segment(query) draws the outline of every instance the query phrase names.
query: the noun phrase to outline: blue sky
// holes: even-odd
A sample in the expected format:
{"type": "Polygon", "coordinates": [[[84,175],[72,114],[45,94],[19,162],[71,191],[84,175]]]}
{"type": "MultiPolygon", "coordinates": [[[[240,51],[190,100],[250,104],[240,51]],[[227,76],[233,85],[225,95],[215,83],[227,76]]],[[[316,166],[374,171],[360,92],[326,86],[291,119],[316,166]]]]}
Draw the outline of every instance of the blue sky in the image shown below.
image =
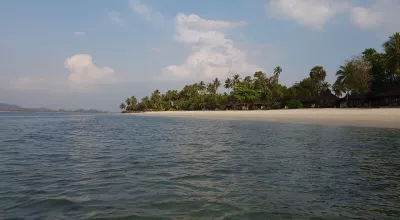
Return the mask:
{"type": "Polygon", "coordinates": [[[0,2],[0,101],[27,107],[42,107],[71,109],[84,108],[93,108],[116,111],[119,103],[128,96],[135,95],[139,98],[156,90],[179,89],[185,84],[202,80],[207,81],[217,77],[223,80],[233,74],[250,75],[260,69],[270,75],[277,64],[283,68],[280,80],[283,84],[290,85],[308,76],[310,68],[321,64],[328,72],[327,80],[333,83],[336,70],[346,59],[358,55],[366,48],[372,47],[381,50],[382,43],[393,33],[400,30],[400,0],[291,0],[203,0],[199,1],[173,0],[166,1],[152,0],[117,0],[58,1],[48,0],[34,1],[14,0],[0,2]]]}

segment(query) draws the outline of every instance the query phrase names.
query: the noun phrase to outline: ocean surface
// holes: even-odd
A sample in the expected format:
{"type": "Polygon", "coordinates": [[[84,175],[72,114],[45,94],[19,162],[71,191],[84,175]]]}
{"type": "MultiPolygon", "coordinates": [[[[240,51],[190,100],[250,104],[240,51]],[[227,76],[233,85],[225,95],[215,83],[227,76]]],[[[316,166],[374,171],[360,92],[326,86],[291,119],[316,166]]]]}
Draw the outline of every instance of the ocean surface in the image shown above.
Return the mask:
{"type": "Polygon", "coordinates": [[[262,122],[151,117],[127,115],[38,113],[0,113],[0,219],[195,219],[400,219],[400,130],[262,122]]]}

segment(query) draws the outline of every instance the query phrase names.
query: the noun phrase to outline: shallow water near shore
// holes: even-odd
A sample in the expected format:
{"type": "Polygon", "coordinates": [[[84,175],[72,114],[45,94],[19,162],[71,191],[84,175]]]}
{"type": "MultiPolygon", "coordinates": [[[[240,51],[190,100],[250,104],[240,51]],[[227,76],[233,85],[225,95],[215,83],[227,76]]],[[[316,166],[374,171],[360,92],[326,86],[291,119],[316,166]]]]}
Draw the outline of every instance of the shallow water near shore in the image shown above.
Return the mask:
{"type": "Polygon", "coordinates": [[[144,117],[127,115],[37,113],[0,113],[0,219],[400,219],[400,129],[369,128],[340,126],[314,125],[251,121],[212,120],[184,118],[144,117]]]}

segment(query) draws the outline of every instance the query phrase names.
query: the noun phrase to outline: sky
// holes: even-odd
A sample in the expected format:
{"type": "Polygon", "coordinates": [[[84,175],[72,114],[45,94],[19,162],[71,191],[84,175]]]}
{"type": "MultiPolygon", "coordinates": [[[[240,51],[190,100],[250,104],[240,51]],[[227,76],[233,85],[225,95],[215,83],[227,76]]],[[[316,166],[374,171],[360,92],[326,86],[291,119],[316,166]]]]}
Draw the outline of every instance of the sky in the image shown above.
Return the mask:
{"type": "Polygon", "coordinates": [[[157,89],[163,92],[169,89],[180,89],[186,84],[201,81],[210,81],[217,77],[222,81],[236,73],[243,76],[250,75],[257,71],[263,71],[270,76],[277,65],[283,68],[279,82],[288,86],[308,76],[311,68],[319,64],[326,69],[328,82],[333,83],[337,69],[345,60],[358,55],[366,48],[375,48],[381,52],[383,42],[394,33],[400,31],[400,0],[196,0],[114,0],[58,0],[27,1],[23,0],[5,0],[0,2],[0,102],[19,105],[25,107],[45,107],[55,109],[76,109],[81,108],[117,111],[119,105],[125,98],[134,95],[139,99],[157,89]]]}

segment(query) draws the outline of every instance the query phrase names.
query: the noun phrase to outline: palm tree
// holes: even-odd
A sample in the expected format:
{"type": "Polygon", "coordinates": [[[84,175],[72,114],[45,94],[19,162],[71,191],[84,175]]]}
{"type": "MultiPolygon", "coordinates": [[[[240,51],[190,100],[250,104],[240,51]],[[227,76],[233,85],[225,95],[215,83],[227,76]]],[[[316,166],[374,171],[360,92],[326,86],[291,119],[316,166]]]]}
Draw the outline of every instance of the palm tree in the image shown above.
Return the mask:
{"type": "Polygon", "coordinates": [[[217,78],[215,78],[213,82],[213,84],[215,88],[215,90],[218,90],[221,85],[221,83],[219,79],[217,78]]]}
{"type": "Polygon", "coordinates": [[[252,83],[252,79],[251,76],[247,76],[243,79],[243,83],[244,82],[250,85],[252,83]]]}
{"type": "Polygon", "coordinates": [[[383,44],[384,50],[385,50],[386,62],[387,68],[392,71],[396,74],[400,74],[400,33],[396,32],[395,34],[390,37],[388,41],[383,44]]]}
{"type": "Polygon", "coordinates": [[[130,106],[131,104],[131,99],[129,98],[128,97],[125,101],[127,106],[130,106]]]}
{"type": "Polygon", "coordinates": [[[312,68],[310,72],[310,77],[314,85],[316,90],[314,95],[316,95],[325,90],[328,85],[324,82],[327,74],[323,67],[321,66],[316,66],[312,68]]]}
{"type": "Polygon", "coordinates": [[[282,68],[280,66],[276,66],[278,67],[275,67],[274,72],[274,79],[275,83],[279,83],[279,76],[282,71],[282,68]]]}
{"type": "Polygon", "coordinates": [[[144,106],[146,111],[148,108],[149,99],[148,96],[146,96],[141,99],[141,102],[144,106]]]}
{"type": "Polygon", "coordinates": [[[161,109],[161,97],[160,92],[157,88],[152,94],[150,98],[150,99],[152,103],[153,107],[159,110],[161,109]]]}
{"type": "Polygon", "coordinates": [[[370,63],[361,58],[356,57],[348,61],[342,66],[341,65],[339,69],[336,73],[337,79],[332,87],[335,93],[339,96],[341,96],[343,92],[347,95],[352,92],[356,92],[360,94],[366,94],[369,90],[370,83],[372,76],[371,67],[370,63]]]}
{"type": "Polygon", "coordinates": [[[228,77],[225,81],[224,88],[229,89],[232,87],[232,80],[229,78],[228,77]]]}
{"type": "Polygon", "coordinates": [[[341,96],[344,93],[348,94],[348,90],[346,85],[347,83],[347,76],[349,75],[350,67],[348,64],[343,65],[339,67],[339,69],[336,73],[337,78],[334,84],[333,85],[333,90],[337,96],[341,96]]]}
{"type": "Polygon", "coordinates": [[[323,82],[325,79],[327,74],[323,67],[321,66],[316,66],[312,68],[310,72],[310,78],[318,82],[323,82]]]}
{"type": "Polygon", "coordinates": [[[214,94],[216,91],[215,87],[213,83],[209,83],[208,82],[207,87],[206,89],[209,94],[214,94]]]}
{"type": "Polygon", "coordinates": [[[232,85],[234,86],[238,84],[240,82],[240,78],[239,74],[235,74],[233,77],[232,85]]]}
{"type": "Polygon", "coordinates": [[[134,108],[137,104],[137,100],[135,96],[132,96],[130,99],[131,102],[130,103],[132,108],[134,108]]]}
{"type": "Polygon", "coordinates": [[[126,107],[124,103],[121,103],[119,107],[121,110],[124,110],[126,107]]]}
{"type": "Polygon", "coordinates": [[[198,83],[199,87],[199,90],[203,92],[206,88],[204,81],[200,81],[199,85],[198,83]]]}

